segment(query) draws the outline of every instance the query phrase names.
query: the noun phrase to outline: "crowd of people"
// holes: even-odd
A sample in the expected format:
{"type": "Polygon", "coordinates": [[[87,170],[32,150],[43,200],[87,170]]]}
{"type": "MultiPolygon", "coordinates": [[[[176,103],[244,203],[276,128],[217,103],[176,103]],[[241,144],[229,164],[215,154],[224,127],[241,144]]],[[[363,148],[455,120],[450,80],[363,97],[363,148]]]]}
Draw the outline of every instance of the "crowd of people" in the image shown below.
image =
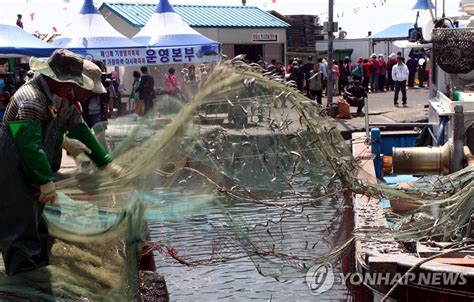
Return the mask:
{"type": "Polygon", "coordinates": [[[166,74],[161,77],[163,81],[162,85],[163,89],[158,89],[158,93],[155,92],[155,83],[154,78],[150,75],[146,66],[141,67],[140,71],[137,70],[133,71],[133,80],[130,96],[130,111],[142,116],[144,115],[153,107],[154,101],[159,101],[160,95],[170,95],[186,103],[191,101],[199,89],[208,78],[209,67],[202,63],[197,71],[194,64],[182,68],[180,72],[177,72],[175,67],[169,68],[166,74]]]}
{"type": "MultiPolygon", "coordinates": [[[[347,55],[343,60],[333,61],[332,68],[333,86],[333,95],[342,95],[349,104],[358,108],[358,113],[361,113],[361,100],[370,93],[394,91],[394,105],[398,107],[398,95],[402,91],[402,105],[407,106],[406,87],[414,88],[415,84],[422,89],[428,82],[427,60],[423,57],[418,59],[411,57],[405,64],[405,59],[400,54],[391,53],[387,60],[384,55],[374,53],[368,58],[359,57],[355,64],[347,55]],[[362,89],[364,93],[357,93],[358,97],[354,98],[350,91],[358,91],[362,89]],[[354,99],[360,100],[354,103],[354,99]]],[[[285,76],[286,81],[292,81],[298,90],[321,104],[323,95],[327,95],[329,69],[327,59],[319,58],[315,63],[310,56],[305,64],[301,59],[296,58],[286,67],[274,60],[266,66],[262,60],[259,64],[270,72],[285,76]]]]}

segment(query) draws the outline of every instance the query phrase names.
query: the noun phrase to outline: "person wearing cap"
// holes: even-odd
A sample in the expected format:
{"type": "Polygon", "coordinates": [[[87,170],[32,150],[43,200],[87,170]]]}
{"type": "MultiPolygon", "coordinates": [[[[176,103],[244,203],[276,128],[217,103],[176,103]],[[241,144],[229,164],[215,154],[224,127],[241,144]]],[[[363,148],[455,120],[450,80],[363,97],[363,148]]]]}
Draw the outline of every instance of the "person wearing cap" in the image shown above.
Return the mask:
{"type": "Polygon", "coordinates": [[[303,74],[305,86],[306,90],[309,83],[309,78],[311,70],[313,70],[313,66],[314,64],[312,56],[309,56],[306,63],[301,67],[301,70],[303,74]]]}
{"type": "Polygon", "coordinates": [[[408,68],[409,72],[408,83],[408,87],[413,88],[414,86],[414,82],[418,66],[418,60],[413,57],[411,57],[407,60],[406,65],[408,68]]]}
{"type": "Polygon", "coordinates": [[[311,73],[309,74],[308,91],[308,95],[311,99],[316,100],[318,104],[322,105],[323,85],[323,75],[320,69],[320,64],[316,62],[313,66],[313,70],[309,72],[311,73]]]}
{"type": "Polygon", "coordinates": [[[363,114],[362,110],[365,105],[365,98],[367,98],[367,94],[365,88],[361,84],[360,80],[355,80],[352,85],[351,85],[344,90],[343,97],[348,103],[350,106],[357,107],[357,115],[362,116],[363,114]]]}
{"type": "MultiPolygon", "coordinates": [[[[320,58],[319,57],[318,62],[320,66],[320,72],[322,73],[323,77],[323,91],[325,91],[327,87],[328,69],[327,64],[323,61],[326,61],[322,58],[320,58]]],[[[327,94],[327,91],[326,92],[327,94]]]]}
{"type": "Polygon", "coordinates": [[[88,91],[96,89],[98,84],[89,76],[84,74],[84,61],[81,57],[67,50],[57,50],[46,60],[31,58],[29,67],[36,72],[35,77],[26,83],[15,92],[6,110],[0,133],[0,187],[2,194],[0,201],[0,248],[4,261],[6,272],[10,276],[18,273],[32,270],[48,264],[48,229],[42,214],[44,204],[56,202],[56,192],[52,165],[55,154],[61,147],[73,155],[84,152],[100,167],[113,174],[120,169],[112,164],[112,158],[104,151],[82,119],[75,106],[63,101],[75,87],[88,91]],[[63,130],[67,128],[67,136],[63,135],[63,130]]]}
{"type": "Polygon", "coordinates": [[[334,95],[339,95],[340,93],[339,86],[340,72],[338,62],[335,60],[333,60],[332,70],[333,82],[333,87],[334,95]]]}
{"type": "Polygon", "coordinates": [[[299,90],[301,93],[303,89],[304,75],[301,69],[301,66],[298,61],[294,61],[292,70],[288,78],[289,81],[294,81],[298,90],[299,90]]]}
{"type": "MultiPolygon", "coordinates": [[[[94,86],[92,90],[86,90],[76,85],[73,90],[74,94],[74,102],[79,102],[83,111],[82,114],[82,123],[86,123],[89,128],[94,129],[95,137],[98,138],[104,150],[107,150],[107,146],[105,138],[105,132],[107,128],[107,108],[109,104],[110,97],[109,90],[104,85],[104,74],[101,67],[102,62],[98,61],[90,62],[92,61],[84,60],[83,69],[83,73],[94,81],[94,86]]],[[[110,82],[109,83],[109,88],[114,85],[110,82]]]]}
{"type": "Polygon", "coordinates": [[[144,116],[144,101],[140,99],[139,89],[140,85],[140,81],[141,75],[139,71],[135,70],[132,74],[133,74],[133,78],[134,80],[132,86],[132,91],[130,97],[131,104],[131,108],[133,108],[133,111],[140,116],[144,116]]]}
{"type": "Polygon", "coordinates": [[[167,94],[174,96],[178,96],[179,91],[178,82],[176,75],[176,71],[175,68],[171,67],[168,71],[168,74],[165,81],[165,89],[167,94]]]}
{"type": "Polygon", "coordinates": [[[207,66],[203,63],[201,63],[200,68],[199,84],[201,88],[204,84],[205,84],[209,76],[208,71],[208,70],[207,66]]]}
{"type": "Polygon", "coordinates": [[[425,58],[420,58],[418,62],[418,72],[419,88],[423,88],[426,76],[426,62],[425,58]]]}
{"type": "Polygon", "coordinates": [[[407,101],[406,84],[408,80],[409,76],[409,71],[407,65],[405,65],[403,57],[399,56],[397,59],[397,65],[393,66],[392,71],[392,77],[395,83],[394,106],[398,107],[398,100],[400,90],[402,93],[402,98],[403,106],[406,107],[407,105],[407,101]]]}
{"type": "Polygon", "coordinates": [[[361,57],[359,57],[356,66],[353,68],[351,73],[354,81],[356,80],[361,81],[364,77],[363,60],[365,60],[361,57]]]}
{"type": "Polygon", "coordinates": [[[344,88],[351,84],[352,84],[353,80],[352,72],[354,67],[350,57],[346,56],[344,59],[343,63],[341,65],[340,71],[341,75],[340,84],[340,90],[341,92],[345,89],[344,88]]]}
{"type": "Polygon", "coordinates": [[[369,89],[370,84],[371,86],[370,80],[371,82],[371,77],[372,75],[370,70],[372,65],[369,61],[368,59],[364,59],[362,64],[363,68],[363,76],[362,87],[363,85],[368,93],[369,89]]]}
{"type": "Polygon", "coordinates": [[[371,91],[374,92],[379,90],[379,78],[381,69],[380,67],[380,63],[377,59],[377,56],[374,52],[371,57],[369,64],[370,72],[371,76],[370,81],[371,91]]]}
{"type": "Polygon", "coordinates": [[[394,82],[392,78],[392,74],[391,73],[393,66],[395,66],[397,63],[396,57],[397,57],[395,53],[391,53],[388,60],[387,65],[387,78],[388,76],[387,84],[387,88],[386,86],[387,91],[389,90],[393,91],[394,89],[394,82]]]}
{"type": "Polygon", "coordinates": [[[379,68],[379,81],[378,79],[379,87],[379,91],[384,92],[385,90],[386,82],[387,76],[386,78],[387,72],[387,65],[383,54],[379,54],[378,56],[379,68]]]}
{"type": "Polygon", "coordinates": [[[189,68],[188,79],[187,83],[189,86],[189,91],[191,96],[191,100],[193,99],[197,91],[198,85],[199,84],[196,73],[196,69],[195,65],[190,65],[189,68]]]}
{"type": "Polygon", "coordinates": [[[155,97],[154,84],[154,80],[153,76],[149,74],[148,67],[143,65],[140,69],[140,70],[142,74],[140,80],[140,85],[138,89],[140,97],[141,98],[139,99],[144,101],[144,110],[145,114],[149,112],[153,107],[153,101],[155,97]]]}
{"type": "MultiPolygon", "coordinates": [[[[105,132],[109,113],[113,113],[114,102],[113,97],[118,93],[115,88],[114,80],[110,79],[105,71],[106,69],[105,65],[100,61],[91,61],[84,60],[84,73],[87,75],[92,72],[93,79],[100,80],[100,86],[98,82],[94,81],[95,87],[89,95],[89,98],[83,99],[79,99],[78,101],[83,100],[81,101],[83,112],[82,116],[87,125],[96,132],[96,136],[100,132],[105,132]],[[98,79],[98,70],[102,71],[98,79]]],[[[78,94],[78,89],[74,89],[74,93],[78,94]]]]}

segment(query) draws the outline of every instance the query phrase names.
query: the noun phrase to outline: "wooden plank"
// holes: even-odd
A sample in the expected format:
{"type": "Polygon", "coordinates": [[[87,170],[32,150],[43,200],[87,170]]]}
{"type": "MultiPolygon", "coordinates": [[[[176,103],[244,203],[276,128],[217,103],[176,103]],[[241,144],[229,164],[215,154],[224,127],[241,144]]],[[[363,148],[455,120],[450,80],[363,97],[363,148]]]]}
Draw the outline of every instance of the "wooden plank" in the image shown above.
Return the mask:
{"type": "Polygon", "coordinates": [[[436,258],[434,262],[453,265],[464,266],[474,268],[474,258],[436,258]]]}
{"type": "MultiPolygon", "coordinates": [[[[354,194],[354,217],[355,233],[359,230],[363,230],[375,234],[381,234],[376,238],[366,239],[360,238],[356,239],[355,248],[356,259],[363,260],[367,263],[370,262],[369,256],[381,256],[387,254],[394,254],[401,255],[404,251],[403,247],[391,236],[383,208],[381,207],[379,199],[372,198],[359,194],[354,194]]],[[[377,183],[373,161],[373,155],[370,149],[370,145],[363,143],[366,140],[365,133],[352,133],[353,144],[352,147],[354,156],[361,160],[360,165],[362,168],[358,175],[358,179],[363,179],[370,183],[377,183]]]]}

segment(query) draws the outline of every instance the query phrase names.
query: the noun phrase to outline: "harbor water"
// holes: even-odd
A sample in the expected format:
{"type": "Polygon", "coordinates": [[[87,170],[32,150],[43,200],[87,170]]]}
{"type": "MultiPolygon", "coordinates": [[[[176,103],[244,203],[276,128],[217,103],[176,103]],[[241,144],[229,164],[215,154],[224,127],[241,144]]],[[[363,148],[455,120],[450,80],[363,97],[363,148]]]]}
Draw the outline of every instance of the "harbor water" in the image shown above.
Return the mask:
{"type": "MultiPolygon", "coordinates": [[[[187,259],[206,259],[211,257],[215,249],[219,226],[225,225],[229,223],[225,211],[243,221],[255,232],[250,235],[285,252],[311,257],[324,254],[330,250],[330,244],[327,240],[332,237],[341,224],[340,217],[334,220],[340,213],[343,202],[340,198],[326,199],[303,210],[304,215],[289,215],[282,219],[282,211],[275,208],[249,203],[226,204],[224,211],[213,202],[183,213],[181,203],[190,202],[187,198],[179,199],[180,193],[176,192],[175,211],[168,209],[163,214],[166,218],[159,221],[148,221],[152,240],[164,243],[175,248],[179,255],[187,259]],[[258,225],[270,221],[266,226],[258,225]]],[[[303,277],[296,277],[278,281],[270,277],[265,277],[258,273],[257,267],[265,267],[264,260],[256,261],[242,251],[235,251],[235,259],[221,263],[191,267],[180,264],[168,256],[155,252],[155,256],[157,268],[165,277],[171,301],[284,301],[350,301],[346,286],[338,278],[341,268],[340,264],[334,268],[336,280],[331,289],[317,296],[313,296],[303,277]]]]}

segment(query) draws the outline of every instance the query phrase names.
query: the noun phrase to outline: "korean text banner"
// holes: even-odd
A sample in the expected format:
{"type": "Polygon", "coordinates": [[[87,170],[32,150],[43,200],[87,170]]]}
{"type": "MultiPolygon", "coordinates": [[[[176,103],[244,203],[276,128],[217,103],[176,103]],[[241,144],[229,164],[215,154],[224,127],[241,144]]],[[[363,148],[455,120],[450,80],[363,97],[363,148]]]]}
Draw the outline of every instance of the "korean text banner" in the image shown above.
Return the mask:
{"type": "Polygon", "coordinates": [[[85,57],[90,60],[99,60],[104,62],[108,66],[126,66],[149,65],[179,64],[186,63],[218,62],[219,57],[219,44],[207,45],[180,47],[166,47],[162,48],[158,47],[140,48],[110,49],[91,49],[87,50],[85,57]]]}

